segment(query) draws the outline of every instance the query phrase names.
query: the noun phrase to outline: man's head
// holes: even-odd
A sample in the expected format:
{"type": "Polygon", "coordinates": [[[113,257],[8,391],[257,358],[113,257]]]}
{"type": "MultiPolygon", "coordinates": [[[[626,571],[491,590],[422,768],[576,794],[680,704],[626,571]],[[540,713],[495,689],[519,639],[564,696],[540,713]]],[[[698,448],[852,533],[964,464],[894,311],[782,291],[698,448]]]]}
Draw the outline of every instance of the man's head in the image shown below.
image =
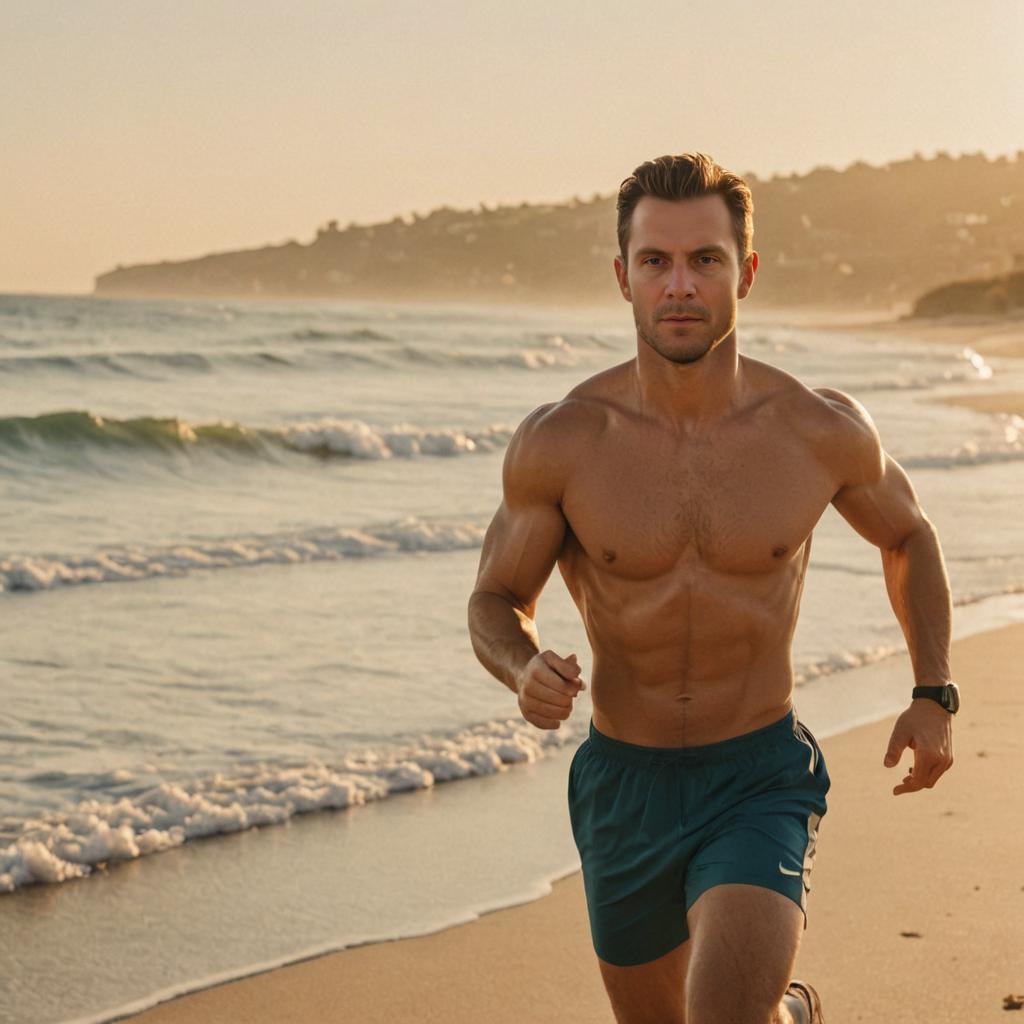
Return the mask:
{"type": "Polygon", "coordinates": [[[632,303],[639,336],[664,357],[678,363],[697,362],[735,329],[736,303],[749,292],[757,266],[757,254],[751,248],[753,234],[751,193],[742,179],[718,166],[707,156],[701,153],[662,157],[642,164],[621,184],[618,200],[618,233],[620,252],[614,263],[622,295],[632,303]]]}

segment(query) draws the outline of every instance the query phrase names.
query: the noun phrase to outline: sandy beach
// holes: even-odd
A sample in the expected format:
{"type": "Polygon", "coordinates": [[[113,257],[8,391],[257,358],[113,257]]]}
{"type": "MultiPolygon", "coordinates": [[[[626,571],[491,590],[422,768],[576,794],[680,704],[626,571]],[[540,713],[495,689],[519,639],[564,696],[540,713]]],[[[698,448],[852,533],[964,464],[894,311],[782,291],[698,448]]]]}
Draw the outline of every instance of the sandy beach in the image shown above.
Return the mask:
{"type": "MultiPolygon", "coordinates": [[[[795,972],[819,987],[828,1021],[839,1023],[880,1019],[901,1022],[1005,1021],[1004,997],[1024,991],[1024,806],[1019,779],[1024,738],[1024,700],[1019,667],[1024,661],[1024,624],[957,640],[953,647],[953,668],[965,701],[955,727],[955,764],[934,789],[895,797],[890,792],[904,772],[881,764],[892,720],[873,723],[821,741],[833,782],[812,879],[809,922],[795,972]]],[[[432,935],[353,948],[189,995],[130,1018],[140,1024],[227,1024],[233,1022],[296,1024],[488,1021],[492,1024],[559,1024],[613,1022],[590,941],[581,876],[577,873],[555,884],[550,895],[432,935]]]]}

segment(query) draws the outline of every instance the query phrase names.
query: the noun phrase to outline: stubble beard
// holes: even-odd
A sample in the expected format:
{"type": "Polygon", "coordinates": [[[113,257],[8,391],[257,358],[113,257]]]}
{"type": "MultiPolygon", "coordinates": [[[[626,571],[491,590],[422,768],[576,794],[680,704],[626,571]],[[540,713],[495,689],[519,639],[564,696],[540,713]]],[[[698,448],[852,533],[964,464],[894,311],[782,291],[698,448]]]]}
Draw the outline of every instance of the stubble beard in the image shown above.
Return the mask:
{"type": "Polygon", "coordinates": [[[699,340],[702,347],[696,352],[692,351],[683,353],[669,350],[660,342],[657,332],[659,321],[656,317],[652,317],[650,324],[645,324],[634,305],[634,320],[639,337],[661,356],[674,363],[684,365],[698,362],[706,356],[720,339],[715,338],[710,325],[704,320],[704,330],[699,340]]]}

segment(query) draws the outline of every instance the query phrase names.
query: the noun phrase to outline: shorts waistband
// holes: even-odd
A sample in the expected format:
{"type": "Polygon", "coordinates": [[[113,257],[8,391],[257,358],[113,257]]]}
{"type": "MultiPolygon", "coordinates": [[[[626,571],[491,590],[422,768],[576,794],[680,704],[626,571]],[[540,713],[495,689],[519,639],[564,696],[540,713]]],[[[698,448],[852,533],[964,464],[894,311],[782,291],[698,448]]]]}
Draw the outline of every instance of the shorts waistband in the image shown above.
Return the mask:
{"type": "Polygon", "coordinates": [[[747,753],[770,746],[795,731],[797,716],[795,707],[779,720],[761,728],[714,743],[687,747],[658,747],[635,744],[613,738],[599,731],[590,719],[589,739],[592,750],[599,755],[649,767],[675,763],[696,765],[730,760],[747,753]]]}

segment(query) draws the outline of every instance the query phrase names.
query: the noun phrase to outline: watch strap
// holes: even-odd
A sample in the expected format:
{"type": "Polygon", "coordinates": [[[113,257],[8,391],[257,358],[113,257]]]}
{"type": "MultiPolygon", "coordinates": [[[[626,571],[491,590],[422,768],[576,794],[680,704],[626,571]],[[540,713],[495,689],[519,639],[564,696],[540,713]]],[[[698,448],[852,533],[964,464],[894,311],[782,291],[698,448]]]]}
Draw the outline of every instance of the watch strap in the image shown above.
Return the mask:
{"type": "Polygon", "coordinates": [[[951,684],[936,686],[914,686],[912,693],[912,699],[923,698],[934,700],[951,713],[955,714],[958,709],[958,701],[955,687],[951,684]]]}

